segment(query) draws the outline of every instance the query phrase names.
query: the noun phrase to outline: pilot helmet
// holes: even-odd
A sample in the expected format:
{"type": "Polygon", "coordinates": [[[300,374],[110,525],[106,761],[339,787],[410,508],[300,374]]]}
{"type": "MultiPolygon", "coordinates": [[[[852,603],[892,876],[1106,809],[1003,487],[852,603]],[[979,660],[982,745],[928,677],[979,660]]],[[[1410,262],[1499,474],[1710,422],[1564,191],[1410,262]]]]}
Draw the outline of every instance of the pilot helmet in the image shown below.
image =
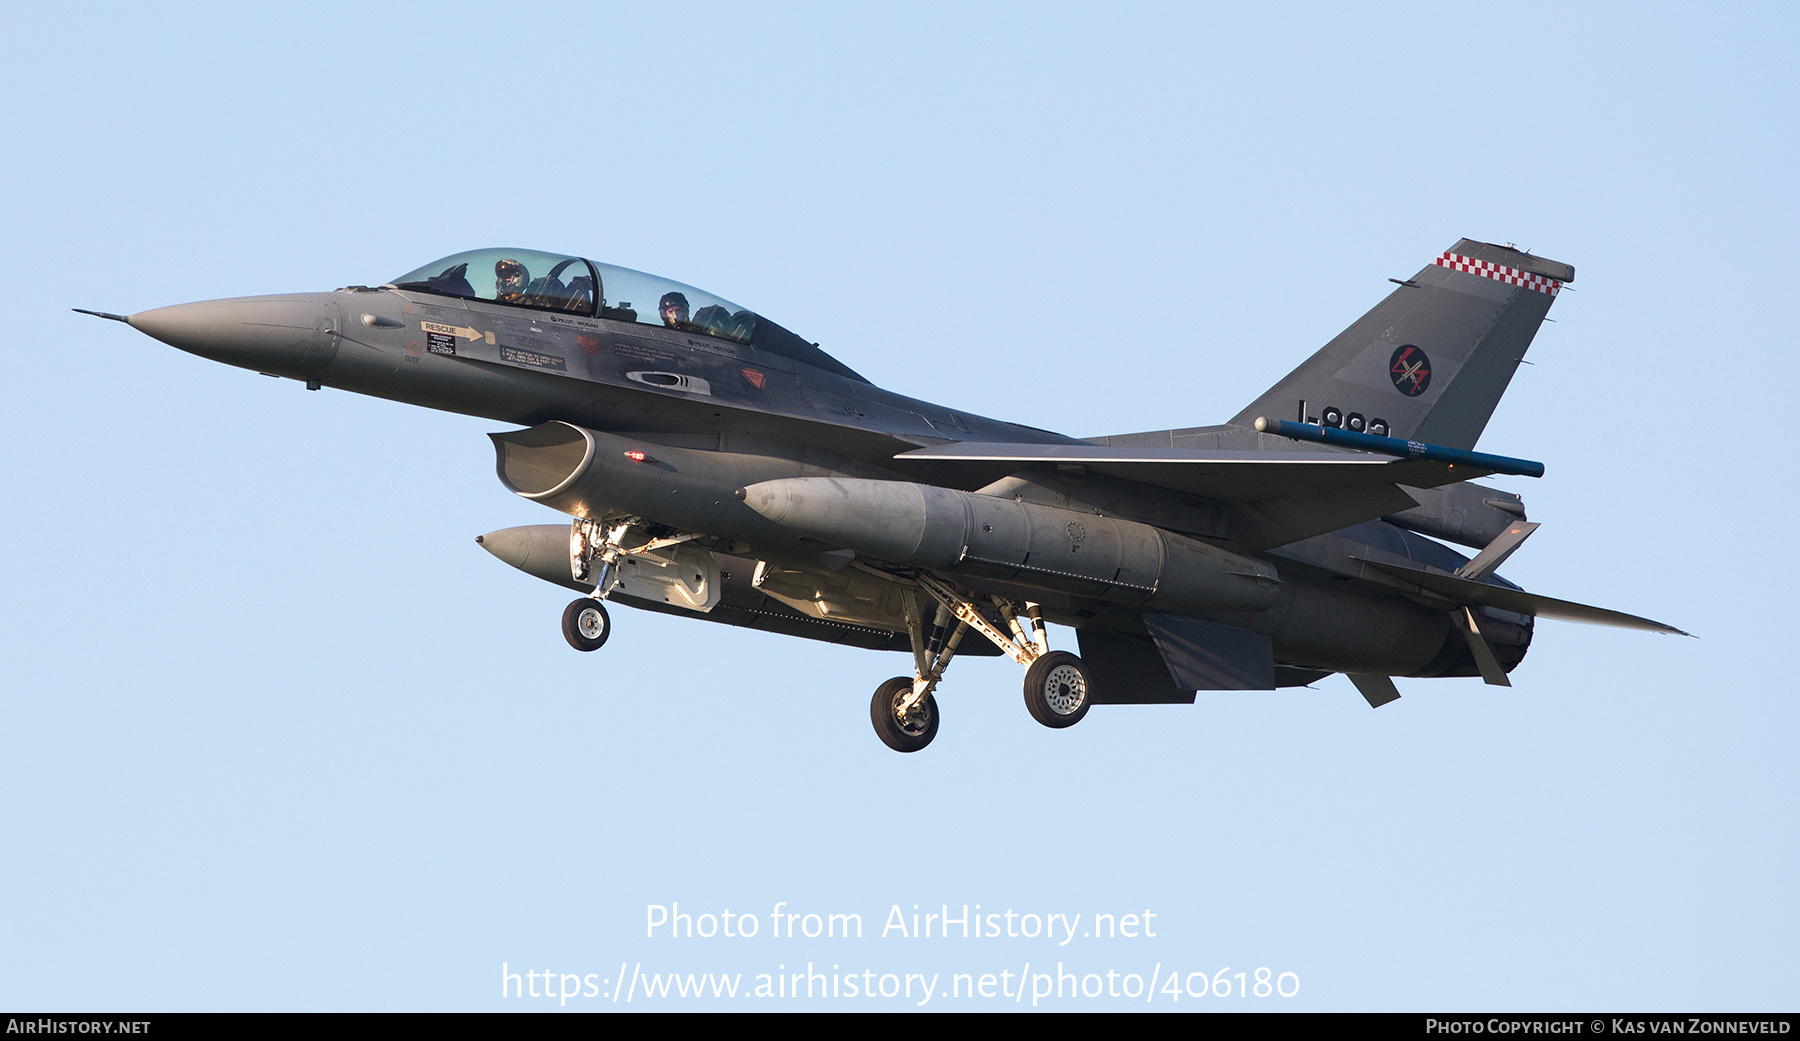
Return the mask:
{"type": "Polygon", "coordinates": [[[522,263],[515,259],[508,258],[498,261],[495,265],[496,280],[499,285],[503,286],[514,285],[521,290],[529,280],[529,273],[522,263]]]}

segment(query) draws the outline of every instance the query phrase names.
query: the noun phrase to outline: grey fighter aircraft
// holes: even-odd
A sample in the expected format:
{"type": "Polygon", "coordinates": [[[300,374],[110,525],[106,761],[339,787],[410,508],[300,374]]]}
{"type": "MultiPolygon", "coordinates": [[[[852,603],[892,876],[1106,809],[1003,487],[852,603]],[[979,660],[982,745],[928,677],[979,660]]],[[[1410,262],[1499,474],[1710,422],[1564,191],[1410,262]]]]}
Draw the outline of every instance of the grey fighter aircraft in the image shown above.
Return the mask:
{"type": "Polygon", "coordinates": [[[755,312],[688,285],[579,257],[519,249],[482,249],[442,259],[380,286],[190,303],[114,318],[182,350],[257,372],[496,420],[521,428],[493,434],[499,479],[510,491],[573,517],[572,523],[495,530],[476,540],[508,565],[583,594],[563,612],[563,634],[578,651],[597,651],[611,634],[606,602],[863,648],[911,652],[911,669],[875,689],[870,714],[881,741],[904,753],[925,748],[940,726],[935,690],[957,653],[1005,654],[1023,667],[1026,709],[1046,727],[1071,727],[1095,704],[1194,703],[1197,691],[1298,687],[1341,671],[1376,708],[1400,697],[1392,677],[1477,676],[1502,687],[1528,648],[1538,616],[1678,634],[1659,622],[1526,592],[1495,572],[1535,529],[1518,496],[1470,482],[1493,474],[1541,476],[1542,464],[1472,450],[1571,268],[1506,246],[1460,240],[1376,306],[1226,424],[1082,439],[979,416],[880,389],[815,344],[755,312]],[[1075,628],[1080,654],[1049,648],[1047,620],[1075,628]]]}

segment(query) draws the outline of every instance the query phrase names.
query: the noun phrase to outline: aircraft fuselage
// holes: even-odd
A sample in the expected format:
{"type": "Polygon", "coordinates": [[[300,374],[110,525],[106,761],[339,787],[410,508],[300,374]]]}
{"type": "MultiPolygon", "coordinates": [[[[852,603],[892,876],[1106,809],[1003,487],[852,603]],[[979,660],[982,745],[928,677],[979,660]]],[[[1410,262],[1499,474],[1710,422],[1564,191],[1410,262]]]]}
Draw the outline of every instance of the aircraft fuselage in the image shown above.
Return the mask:
{"type": "MultiPolygon", "coordinates": [[[[674,329],[384,288],[355,287],[334,292],[214,301],[157,309],[131,317],[133,326],[192,353],[245,368],[323,386],[530,427],[556,421],[621,438],[615,452],[646,452],[665,467],[677,456],[683,478],[612,484],[592,502],[554,504],[576,517],[619,507],[675,530],[705,530],[718,550],[807,568],[830,546],[779,528],[735,500],[736,489],[767,479],[825,476],[947,485],[975,492],[1005,474],[893,462],[898,452],[955,441],[1080,444],[1078,439],[914,399],[756,347],[674,329]]],[[[1283,573],[1258,611],[1189,605],[1195,615],[1245,627],[1272,638],[1285,680],[1304,681],[1324,672],[1353,670],[1398,675],[1474,674],[1474,663],[1441,612],[1380,591],[1347,571],[1348,554],[1314,556],[1303,543],[1285,550],[1286,559],[1258,554],[1283,573]]],[[[1174,494],[1118,495],[1105,480],[1049,471],[1039,481],[1014,479],[1006,493],[1054,508],[1179,526],[1182,513],[1203,518],[1205,509],[1174,494]]],[[[1107,598],[1036,588],[1049,619],[1098,631],[1136,621],[1107,598]]],[[[1383,526],[1367,533],[1385,545],[1363,544],[1352,531],[1340,535],[1367,553],[1455,566],[1464,558],[1410,532],[1383,526]]],[[[1517,638],[1501,645],[1508,666],[1516,663],[1529,641],[1529,618],[1509,618],[1517,638]]],[[[1019,573],[993,584],[1028,588],[1032,575],[1019,573]]]]}

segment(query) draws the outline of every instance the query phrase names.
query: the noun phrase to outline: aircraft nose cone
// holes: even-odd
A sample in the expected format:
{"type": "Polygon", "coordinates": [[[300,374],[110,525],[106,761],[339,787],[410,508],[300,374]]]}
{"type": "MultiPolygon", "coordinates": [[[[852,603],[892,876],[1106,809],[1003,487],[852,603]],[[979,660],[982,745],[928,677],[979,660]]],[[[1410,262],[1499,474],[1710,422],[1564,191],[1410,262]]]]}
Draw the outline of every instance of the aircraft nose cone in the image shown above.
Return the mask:
{"type": "Polygon", "coordinates": [[[497,558],[513,567],[544,580],[584,592],[592,588],[592,582],[579,583],[572,576],[570,553],[570,528],[568,524],[523,526],[493,531],[477,537],[478,544],[497,558]]]}
{"type": "Polygon", "coordinates": [[[296,379],[309,379],[319,374],[336,355],[340,312],[331,294],[314,293],[215,300],[164,307],[128,316],[130,326],[181,350],[224,363],[296,379]]]}
{"type": "MultiPolygon", "coordinates": [[[[476,537],[477,543],[497,558],[516,568],[525,568],[539,542],[543,541],[536,529],[532,526],[498,530],[476,537]]],[[[557,532],[561,537],[563,556],[567,555],[567,530],[565,526],[557,526],[557,532]]]]}

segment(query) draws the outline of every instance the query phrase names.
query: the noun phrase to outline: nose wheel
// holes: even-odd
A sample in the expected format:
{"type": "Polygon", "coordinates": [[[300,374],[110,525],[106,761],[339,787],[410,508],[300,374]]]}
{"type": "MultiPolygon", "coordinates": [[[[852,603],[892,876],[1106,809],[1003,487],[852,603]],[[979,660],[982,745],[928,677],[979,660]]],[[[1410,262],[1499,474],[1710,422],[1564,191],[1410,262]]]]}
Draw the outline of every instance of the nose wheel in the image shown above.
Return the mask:
{"type": "Polygon", "coordinates": [[[563,634],[571,646],[579,651],[589,652],[597,650],[604,645],[610,633],[610,619],[605,607],[600,601],[588,597],[571,602],[563,612],[562,623],[563,634]]]}

